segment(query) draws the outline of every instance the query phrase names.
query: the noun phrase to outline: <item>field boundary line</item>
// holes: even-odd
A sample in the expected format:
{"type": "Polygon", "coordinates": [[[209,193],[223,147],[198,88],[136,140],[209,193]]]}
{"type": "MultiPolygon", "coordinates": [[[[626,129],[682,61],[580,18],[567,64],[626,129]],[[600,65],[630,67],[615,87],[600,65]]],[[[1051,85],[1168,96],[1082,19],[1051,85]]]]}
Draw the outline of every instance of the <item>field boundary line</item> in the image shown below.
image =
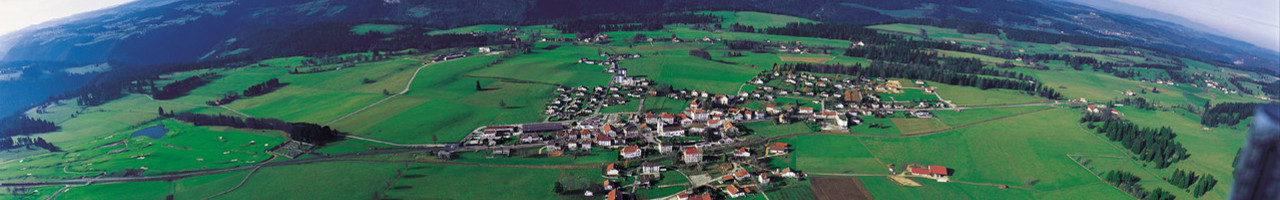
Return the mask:
{"type": "Polygon", "coordinates": [[[214,198],[219,196],[233,191],[244,185],[251,176],[262,167],[259,165],[248,172],[245,176],[237,185],[222,192],[213,195],[208,197],[203,198],[200,200],[206,200],[214,198]]]}

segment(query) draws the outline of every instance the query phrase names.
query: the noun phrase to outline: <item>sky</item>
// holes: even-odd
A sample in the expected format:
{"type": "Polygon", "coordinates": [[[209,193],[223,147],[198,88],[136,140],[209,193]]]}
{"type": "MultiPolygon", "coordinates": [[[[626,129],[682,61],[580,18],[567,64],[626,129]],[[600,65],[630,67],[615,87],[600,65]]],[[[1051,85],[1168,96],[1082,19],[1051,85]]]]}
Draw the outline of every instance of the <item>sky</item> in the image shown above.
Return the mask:
{"type": "MultiPolygon", "coordinates": [[[[1227,37],[1247,42],[1263,48],[1280,51],[1280,0],[1068,0],[1092,6],[1098,6],[1110,3],[1120,3],[1141,7],[1186,19],[1180,20],[1163,19],[1169,21],[1187,23],[1198,23],[1193,25],[1183,25],[1194,28],[1199,28],[1203,31],[1220,34],[1227,37]]],[[[0,35],[50,20],[130,2],[135,0],[0,0],[0,35]]],[[[1126,13],[1127,14],[1144,16],[1140,13],[1126,13]]]]}
{"type": "Polygon", "coordinates": [[[1193,25],[1183,24],[1185,26],[1200,29],[1204,31],[1247,42],[1263,48],[1275,51],[1280,51],[1280,1],[1274,0],[1069,0],[1079,3],[1096,7],[1107,6],[1100,4],[1115,3],[1120,3],[1148,9],[1183,18],[1186,20],[1163,19],[1159,16],[1149,15],[1144,16],[1143,13],[1119,11],[1123,13],[1143,17],[1151,17],[1173,22],[1198,23],[1193,25]]]}
{"type": "Polygon", "coordinates": [[[114,6],[133,1],[135,0],[0,0],[0,35],[6,34],[35,24],[76,14],[114,6]]]}

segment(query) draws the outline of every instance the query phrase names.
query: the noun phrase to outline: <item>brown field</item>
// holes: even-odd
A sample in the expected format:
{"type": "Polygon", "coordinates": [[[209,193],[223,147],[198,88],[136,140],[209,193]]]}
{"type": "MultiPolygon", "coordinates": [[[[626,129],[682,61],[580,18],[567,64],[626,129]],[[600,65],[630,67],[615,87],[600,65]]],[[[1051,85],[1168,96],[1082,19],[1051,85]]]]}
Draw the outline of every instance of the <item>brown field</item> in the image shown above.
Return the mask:
{"type": "Polygon", "coordinates": [[[903,176],[890,176],[886,178],[890,179],[893,182],[901,186],[914,187],[920,187],[923,185],[903,176]]]}
{"type": "Polygon", "coordinates": [[[817,197],[818,200],[870,200],[874,199],[862,184],[856,177],[811,177],[810,180],[811,181],[810,188],[817,197]]]}
{"type": "Polygon", "coordinates": [[[835,57],[795,57],[779,56],[780,60],[783,61],[805,62],[822,64],[827,62],[833,59],[835,57]]]}
{"type": "Polygon", "coordinates": [[[968,39],[962,38],[944,37],[941,37],[942,39],[960,41],[964,41],[978,43],[983,43],[985,44],[990,42],[979,40],[968,39]]]}
{"type": "Polygon", "coordinates": [[[895,118],[891,119],[898,128],[903,134],[915,134],[944,129],[949,128],[943,123],[935,118],[895,118]]]}

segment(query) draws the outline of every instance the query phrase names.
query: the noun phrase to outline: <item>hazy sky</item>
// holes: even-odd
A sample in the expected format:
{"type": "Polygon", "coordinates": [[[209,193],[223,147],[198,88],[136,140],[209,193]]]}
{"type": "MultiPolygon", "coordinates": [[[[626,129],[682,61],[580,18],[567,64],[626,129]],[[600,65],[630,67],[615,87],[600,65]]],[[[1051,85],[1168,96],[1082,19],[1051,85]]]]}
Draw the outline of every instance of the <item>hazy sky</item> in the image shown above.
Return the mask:
{"type": "Polygon", "coordinates": [[[133,1],[135,0],[0,0],[0,35],[19,30],[28,26],[51,20],[76,14],[114,6],[133,1]]]}
{"type": "MultiPolygon", "coordinates": [[[[1122,3],[1150,9],[1185,18],[1192,22],[1212,28],[1209,32],[1220,33],[1227,37],[1245,41],[1267,49],[1280,51],[1280,0],[1068,0],[1096,6],[1100,3],[1122,3]]],[[[46,21],[75,14],[126,3],[134,0],[0,0],[0,35],[46,21]]]]}
{"type": "MultiPolygon", "coordinates": [[[[1121,3],[1149,9],[1184,18],[1188,21],[1202,25],[1213,30],[1204,30],[1210,32],[1219,33],[1227,37],[1247,42],[1263,48],[1275,51],[1280,51],[1280,1],[1274,0],[1069,0],[1093,6],[1099,6],[1106,3],[1121,3]]],[[[1142,14],[1124,13],[1142,16],[1142,14]]],[[[1191,26],[1187,27],[1202,27],[1200,26],[1191,26]]]]}

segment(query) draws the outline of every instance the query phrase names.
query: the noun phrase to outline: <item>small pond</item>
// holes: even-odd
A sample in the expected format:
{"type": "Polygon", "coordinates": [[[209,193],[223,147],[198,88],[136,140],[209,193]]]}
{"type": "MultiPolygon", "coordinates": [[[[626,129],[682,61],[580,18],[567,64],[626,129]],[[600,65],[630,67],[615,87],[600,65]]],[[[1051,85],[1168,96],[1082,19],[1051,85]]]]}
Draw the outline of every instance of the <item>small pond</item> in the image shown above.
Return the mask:
{"type": "Polygon", "coordinates": [[[149,127],[138,131],[131,134],[131,137],[145,136],[150,137],[154,139],[158,139],[164,136],[169,130],[163,125],[156,125],[158,126],[149,127]]]}

